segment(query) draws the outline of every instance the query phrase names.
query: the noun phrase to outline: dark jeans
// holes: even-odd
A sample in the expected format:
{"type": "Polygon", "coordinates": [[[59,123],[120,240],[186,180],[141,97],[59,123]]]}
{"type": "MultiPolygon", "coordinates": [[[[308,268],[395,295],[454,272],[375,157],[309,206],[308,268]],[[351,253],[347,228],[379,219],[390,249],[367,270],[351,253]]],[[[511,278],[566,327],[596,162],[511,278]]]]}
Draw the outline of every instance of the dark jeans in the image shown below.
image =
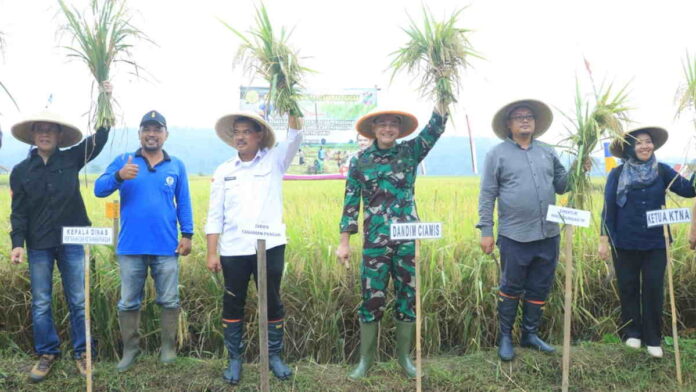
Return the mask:
{"type": "MultiPolygon", "coordinates": [[[[249,279],[252,275],[257,283],[257,255],[251,255],[247,256],[221,256],[221,262],[225,284],[225,292],[223,296],[223,320],[230,322],[243,319],[249,279]]],[[[267,266],[267,277],[268,317],[272,322],[284,318],[284,308],[280,298],[280,289],[282,276],[284,268],[284,256],[285,244],[266,250],[267,266]]]]}
{"type": "Polygon", "coordinates": [[[660,346],[661,340],[661,323],[664,294],[664,275],[667,261],[665,249],[643,250],[613,249],[612,255],[618,284],[623,328],[622,332],[623,338],[639,338],[648,346],[660,346]]]}
{"type": "Polygon", "coordinates": [[[57,265],[61,275],[64,294],[68,304],[70,325],[70,335],[73,346],[73,354],[76,358],[86,351],[85,320],[84,261],[84,250],[82,245],[64,245],[47,249],[28,249],[28,254],[32,299],[32,310],[34,345],[36,353],[41,354],[60,355],[60,340],[54,322],[52,310],[53,266],[57,265]]]}
{"type": "Polygon", "coordinates": [[[559,251],[560,236],[529,242],[519,242],[500,235],[498,241],[503,269],[500,284],[500,291],[505,295],[512,297],[519,297],[523,294],[526,301],[545,301],[553,284],[559,251]]]}

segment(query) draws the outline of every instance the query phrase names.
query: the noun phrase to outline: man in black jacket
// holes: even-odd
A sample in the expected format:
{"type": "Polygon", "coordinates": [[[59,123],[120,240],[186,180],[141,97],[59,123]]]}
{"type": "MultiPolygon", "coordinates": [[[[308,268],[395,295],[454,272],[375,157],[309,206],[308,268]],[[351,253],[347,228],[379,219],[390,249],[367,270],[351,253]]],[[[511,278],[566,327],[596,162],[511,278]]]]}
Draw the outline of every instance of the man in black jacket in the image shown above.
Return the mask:
{"type": "Polygon", "coordinates": [[[25,160],[15,166],[10,175],[10,184],[12,193],[11,232],[12,248],[11,259],[16,265],[24,260],[24,246],[26,242],[31,284],[33,330],[35,350],[40,358],[29,374],[32,381],[42,381],[48,374],[53,364],[60,354],[60,343],[52,315],[52,277],[54,265],[58,265],[63,281],[63,286],[69,308],[74,359],[81,374],[86,374],[86,363],[84,355],[86,348],[84,317],[84,251],[82,245],[62,245],[62,228],[66,226],[91,226],[79,188],[79,170],[98,155],[107,141],[109,129],[102,128],[74,147],[64,150],[59,149],[78,143],[82,137],[80,130],[51,112],[43,112],[11,127],[13,136],[23,142],[36,146],[25,160]]]}

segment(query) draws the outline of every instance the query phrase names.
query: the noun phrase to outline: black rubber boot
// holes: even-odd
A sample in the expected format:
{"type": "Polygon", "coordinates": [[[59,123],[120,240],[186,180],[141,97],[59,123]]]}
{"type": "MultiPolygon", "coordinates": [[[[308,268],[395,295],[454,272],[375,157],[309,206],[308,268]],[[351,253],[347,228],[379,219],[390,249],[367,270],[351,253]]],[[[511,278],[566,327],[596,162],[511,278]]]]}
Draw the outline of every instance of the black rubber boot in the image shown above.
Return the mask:
{"type": "Polygon", "coordinates": [[[270,322],[268,324],[268,332],[269,364],[269,368],[278,379],[283,380],[289,379],[292,375],[291,369],[284,363],[280,357],[283,345],[284,326],[284,322],[282,321],[270,322]]]}
{"type": "Polygon", "coordinates": [[[522,332],[522,338],[520,344],[522,347],[533,348],[543,352],[550,353],[555,352],[555,349],[542,340],[538,335],[538,328],[543,312],[543,305],[524,301],[523,309],[522,332]]]}
{"type": "Polygon", "coordinates": [[[519,300],[499,295],[498,300],[498,314],[500,333],[498,354],[501,360],[506,361],[510,361],[514,358],[515,354],[512,339],[512,331],[516,316],[519,300]]]}
{"type": "Polygon", "coordinates": [[[243,335],[243,321],[238,321],[236,322],[223,322],[224,330],[224,343],[227,350],[229,359],[228,366],[223,373],[223,380],[228,383],[233,385],[237,385],[241,379],[242,369],[242,355],[244,347],[242,339],[243,335]]]}

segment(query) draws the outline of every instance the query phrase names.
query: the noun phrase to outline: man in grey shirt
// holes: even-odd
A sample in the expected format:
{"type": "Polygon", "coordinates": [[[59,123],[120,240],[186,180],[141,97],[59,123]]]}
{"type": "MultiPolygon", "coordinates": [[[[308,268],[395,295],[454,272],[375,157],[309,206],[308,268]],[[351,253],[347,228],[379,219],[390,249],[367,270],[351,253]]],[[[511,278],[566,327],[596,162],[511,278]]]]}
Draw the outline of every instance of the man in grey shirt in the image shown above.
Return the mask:
{"type": "Polygon", "coordinates": [[[501,275],[498,308],[500,335],[498,354],[503,361],[511,361],[514,357],[511,332],[514,324],[520,297],[524,297],[521,346],[534,348],[544,352],[553,352],[554,348],[547,344],[537,335],[543,307],[553,282],[559,251],[559,225],[545,220],[548,206],[555,203],[555,194],[566,193],[567,173],[552,147],[535,140],[550,127],[553,117],[550,108],[542,102],[535,100],[521,100],[507,104],[495,114],[492,125],[494,133],[504,141],[487,153],[479,198],[479,222],[477,226],[481,231],[481,247],[484,253],[491,254],[494,248],[493,225],[493,212],[496,199],[498,200],[498,241],[503,267],[501,275]]]}

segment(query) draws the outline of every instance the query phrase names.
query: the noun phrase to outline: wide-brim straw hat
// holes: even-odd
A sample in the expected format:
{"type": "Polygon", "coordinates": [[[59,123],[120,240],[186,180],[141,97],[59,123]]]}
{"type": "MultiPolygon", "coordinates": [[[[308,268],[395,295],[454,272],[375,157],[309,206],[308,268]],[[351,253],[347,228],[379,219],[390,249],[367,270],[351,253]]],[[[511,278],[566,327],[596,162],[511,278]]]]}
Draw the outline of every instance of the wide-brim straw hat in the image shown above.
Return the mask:
{"type": "Polygon", "coordinates": [[[624,159],[625,157],[624,152],[624,148],[630,144],[630,138],[634,138],[636,133],[645,132],[649,134],[652,140],[655,151],[665,144],[668,138],[668,133],[664,128],[655,126],[641,126],[625,132],[622,138],[615,138],[610,145],[610,151],[613,156],[624,159]]]}
{"type": "Polygon", "coordinates": [[[62,148],[71,146],[76,144],[82,140],[83,135],[79,128],[70,123],[57,114],[47,111],[43,111],[29,116],[23,120],[13,125],[11,129],[11,133],[18,140],[34,146],[34,137],[32,132],[32,128],[35,123],[40,122],[52,123],[59,125],[62,131],[58,143],[57,147],[62,148]]]}
{"type": "Polygon", "coordinates": [[[520,99],[507,104],[497,111],[492,120],[492,127],[495,135],[504,140],[510,137],[510,132],[507,126],[507,122],[509,118],[510,113],[520,106],[530,108],[534,114],[535,120],[535,130],[532,137],[537,138],[547,131],[550,127],[553,121],[553,114],[549,106],[539,100],[531,99],[520,99]]]}
{"type": "Polygon", "coordinates": [[[418,120],[413,114],[398,110],[382,109],[376,109],[361,117],[357,122],[355,126],[357,132],[363,136],[371,139],[375,139],[375,135],[372,129],[374,122],[379,116],[386,115],[394,115],[400,119],[400,132],[398,138],[402,138],[414,132],[418,126],[418,120]]]}
{"type": "Polygon", "coordinates": [[[251,112],[237,112],[225,115],[218,119],[215,126],[216,133],[224,142],[233,147],[235,147],[232,133],[234,122],[242,118],[254,122],[259,125],[264,133],[264,136],[262,140],[261,147],[272,148],[275,144],[275,134],[270,124],[260,116],[258,114],[251,112]]]}

